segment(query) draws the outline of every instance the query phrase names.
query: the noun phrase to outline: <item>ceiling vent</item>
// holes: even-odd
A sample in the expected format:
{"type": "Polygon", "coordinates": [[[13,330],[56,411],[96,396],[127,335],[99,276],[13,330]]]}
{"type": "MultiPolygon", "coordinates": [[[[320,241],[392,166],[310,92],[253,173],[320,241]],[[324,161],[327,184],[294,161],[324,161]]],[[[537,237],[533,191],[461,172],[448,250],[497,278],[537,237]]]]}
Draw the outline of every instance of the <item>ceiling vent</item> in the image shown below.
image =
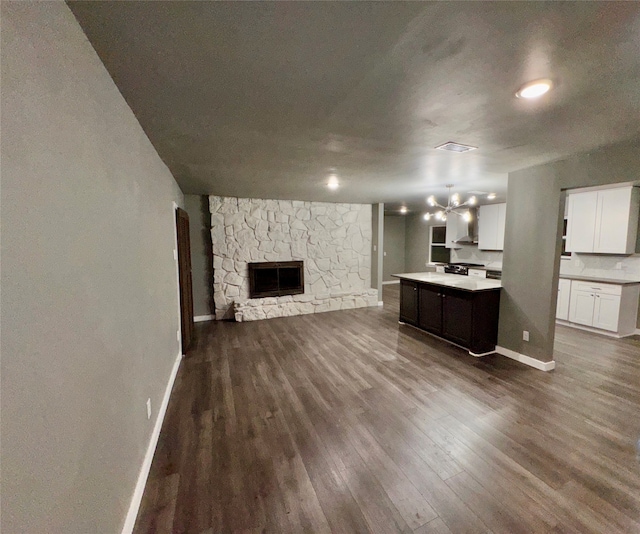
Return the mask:
{"type": "Polygon", "coordinates": [[[450,141],[436,147],[435,149],[454,152],[461,153],[471,151],[477,149],[477,147],[471,146],[450,141]]]}

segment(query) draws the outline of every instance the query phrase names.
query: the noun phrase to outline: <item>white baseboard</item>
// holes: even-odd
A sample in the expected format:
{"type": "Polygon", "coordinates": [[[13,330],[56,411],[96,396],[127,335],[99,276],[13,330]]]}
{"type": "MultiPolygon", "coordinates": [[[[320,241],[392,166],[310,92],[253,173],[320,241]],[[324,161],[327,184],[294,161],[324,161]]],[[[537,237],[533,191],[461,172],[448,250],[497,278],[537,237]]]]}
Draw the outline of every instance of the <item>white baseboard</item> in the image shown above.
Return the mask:
{"type": "Polygon", "coordinates": [[[211,321],[215,319],[215,316],[213,315],[201,315],[197,316],[194,316],[194,323],[200,322],[211,321]]]}
{"type": "Polygon", "coordinates": [[[496,346],[496,353],[497,353],[520,362],[524,364],[543,371],[550,371],[555,369],[555,361],[545,362],[536,359],[500,346],[496,346]]]}
{"type": "Polygon", "coordinates": [[[468,353],[472,356],[478,358],[480,358],[489,355],[493,354],[497,351],[492,351],[481,353],[475,353],[469,350],[468,353]]]}
{"type": "Polygon", "coordinates": [[[122,534],[131,534],[133,530],[140,506],[149,473],[156,448],[172,390],[175,380],[182,358],[182,354],[178,354],[171,371],[162,401],[150,439],[148,446],[138,478],[127,515],[122,530],[122,534]]]}
{"type": "Polygon", "coordinates": [[[382,301],[378,301],[377,305],[379,306],[383,306],[384,302],[382,301]]]}
{"type": "Polygon", "coordinates": [[[400,280],[395,280],[393,281],[384,281],[383,280],[382,285],[399,284],[400,282],[400,280]]]}
{"type": "Polygon", "coordinates": [[[621,339],[627,337],[640,334],[640,329],[635,330],[624,334],[613,332],[578,324],[567,321],[556,319],[556,323],[565,326],[609,337],[617,339],[621,339]]]}

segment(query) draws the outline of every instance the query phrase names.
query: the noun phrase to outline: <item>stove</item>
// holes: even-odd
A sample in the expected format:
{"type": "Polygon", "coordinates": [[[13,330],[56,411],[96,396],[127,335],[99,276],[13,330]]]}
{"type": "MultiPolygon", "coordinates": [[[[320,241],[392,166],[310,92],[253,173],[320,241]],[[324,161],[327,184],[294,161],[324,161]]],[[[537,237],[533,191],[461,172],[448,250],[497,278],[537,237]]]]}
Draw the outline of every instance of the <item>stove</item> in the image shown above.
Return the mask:
{"type": "Polygon", "coordinates": [[[475,268],[479,267],[481,268],[485,266],[481,264],[467,263],[453,263],[445,266],[443,271],[446,273],[464,275],[468,275],[469,268],[475,268]]]}

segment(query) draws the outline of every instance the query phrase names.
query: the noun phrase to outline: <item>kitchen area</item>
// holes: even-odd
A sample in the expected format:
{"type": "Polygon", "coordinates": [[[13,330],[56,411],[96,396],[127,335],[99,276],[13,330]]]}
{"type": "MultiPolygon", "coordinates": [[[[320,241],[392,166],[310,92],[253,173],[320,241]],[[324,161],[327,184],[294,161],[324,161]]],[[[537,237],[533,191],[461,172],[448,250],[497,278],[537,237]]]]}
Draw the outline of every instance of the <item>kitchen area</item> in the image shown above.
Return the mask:
{"type": "MultiPolygon", "coordinates": [[[[400,283],[400,323],[415,327],[465,349],[473,356],[482,356],[496,351],[498,331],[507,207],[505,199],[481,197],[472,201],[473,205],[451,206],[445,216],[435,217],[420,213],[406,214],[387,213],[384,218],[393,221],[395,231],[385,238],[385,258],[395,247],[395,272],[385,271],[385,284],[400,283]],[[397,255],[404,249],[404,269],[398,269],[397,255]],[[404,218],[404,236],[398,232],[400,217],[404,218]]],[[[639,224],[640,188],[636,182],[569,190],[565,194],[564,221],[558,221],[561,228],[557,249],[561,259],[557,281],[556,324],[605,336],[621,338],[640,334],[640,241],[639,224]]],[[[524,342],[528,342],[529,331],[522,332],[524,342]]],[[[522,284],[536,284],[531,280],[522,280],[522,284]]]]}

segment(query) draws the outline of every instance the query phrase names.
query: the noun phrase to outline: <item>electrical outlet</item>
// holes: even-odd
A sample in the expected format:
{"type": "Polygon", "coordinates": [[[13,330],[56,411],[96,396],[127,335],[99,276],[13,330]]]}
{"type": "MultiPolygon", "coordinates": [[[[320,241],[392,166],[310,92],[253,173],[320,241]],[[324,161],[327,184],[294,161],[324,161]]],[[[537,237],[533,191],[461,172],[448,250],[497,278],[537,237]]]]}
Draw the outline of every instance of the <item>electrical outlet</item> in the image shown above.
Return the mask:
{"type": "Polygon", "coordinates": [[[376,252],[377,250],[377,245],[374,244],[373,247],[373,251],[376,252]]]}
{"type": "Polygon", "coordinates": [[[152,399],[148,398],[146,403],[147,413],[147,419],[149,420],[151,417],[151,400],[152,399]]]}
{"type": "Polygon", "coordinates": [[[523,340],[528,342],[529,340],[529,331],[524,330],[523,333],[523,340]]]}
{"type": "Polygon", "coordinates": [[[621,270],[623,268],[622,263],[623,262],[617,262],[615,268],[616,269],[621,270]]]}
{"type": "Polygon", "coordinates": [[[386,257],[387,254],[386,251],[383,253],[383,257],[384,255],[386,257]]]}

